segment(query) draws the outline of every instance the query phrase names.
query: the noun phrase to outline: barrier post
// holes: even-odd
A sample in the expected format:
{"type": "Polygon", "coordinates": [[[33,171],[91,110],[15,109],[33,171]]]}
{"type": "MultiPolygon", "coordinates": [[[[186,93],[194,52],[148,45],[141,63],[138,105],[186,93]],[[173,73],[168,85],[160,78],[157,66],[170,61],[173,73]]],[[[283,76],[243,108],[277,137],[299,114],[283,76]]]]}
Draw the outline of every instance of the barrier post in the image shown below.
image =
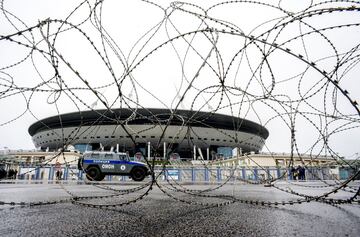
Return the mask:
{"type": "Polygon", "coordinates": [[[288,180],[292,180],[292,177],[291,168],[288,168],[288,180]]]}
{"type": "Polygon", "coordinates": [[[54,168],[55,167],[51,166],[50,165],[49,174],[48,180],[53,180],[53,172],[54,168]]]}
{"type": "Polygon", "coordinates": [[[83,171],[81,170],[79,170],[78,175],[78,179],[82,179],[82,177],[83,171]]]}
{"type": "Polygon", "coordinates": [[[220,182],[221,182],[221,171],[220,167],[217,167],[217,181],[220,182]]]}
{"type": "Polygon", "coordinates": [[[209,180],[208,170],[206,167],[204,170],[204,178],[207,183],[209,180]]]}
{"type": "Polygon", "coordinates": [[[36,168],[35,175],[35,180],[38,180],[40,176],[40,168],[36,168]]]}
{"type": "Polygon", "coordinates": [[[18,179],[21,179],[21,166],[19,166],[18,169],[18,179]]]}
{"type": "Polygon", "coordinates": [[[68,178],[69,168],[67,167],[65,167],[64,172],[64,176],[63,180],[68,180],[68,178]]]}
{"type": "Polygon", "coordinates": [[[276,172],[277,170],[277,178],[280,178],[281,176],[280,167],[277,167],[276,172]]]}

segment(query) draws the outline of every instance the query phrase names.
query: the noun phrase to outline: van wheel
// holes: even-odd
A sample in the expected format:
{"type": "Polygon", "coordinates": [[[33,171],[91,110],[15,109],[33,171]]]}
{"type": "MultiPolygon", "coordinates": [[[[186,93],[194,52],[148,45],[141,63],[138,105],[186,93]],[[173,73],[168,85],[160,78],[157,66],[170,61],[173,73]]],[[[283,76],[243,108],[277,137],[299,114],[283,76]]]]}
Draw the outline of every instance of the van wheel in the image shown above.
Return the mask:
{"type": "Polygon", "coordinates": [[[146,171],[142,168],[138,167],[134,167],[131,172],[131,178],[135,181],[141,181],[145,179],[146,175],[146,171]]]}
{"type": "Polygon", "coordinates": [[[104,179],[105,175],[102,174],[98,167],[93,166],[93,167],[88,168],[86,171],[86,175],[87,179],[91,180],[92,181],[100,181],[104,179]]]}

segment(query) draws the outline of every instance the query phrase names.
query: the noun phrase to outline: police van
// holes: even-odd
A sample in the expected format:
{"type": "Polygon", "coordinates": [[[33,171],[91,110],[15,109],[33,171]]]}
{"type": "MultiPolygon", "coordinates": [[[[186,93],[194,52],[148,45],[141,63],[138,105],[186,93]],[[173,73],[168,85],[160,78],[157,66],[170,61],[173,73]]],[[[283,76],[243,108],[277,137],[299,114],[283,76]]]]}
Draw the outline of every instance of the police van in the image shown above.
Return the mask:
{"type": "Polygon", "coordinates": [[[85,152],[83,156],[79,158],[78,165],[78,169],[86,172],[87,179],[96,181],[100,181],[104,179],[105,175],[116,175],[129,176],[135,181],[140,181],[144,180],[146,176],[150,174],[149,170],[146,164],[141,162],[131,161],[129,157],[126,153],[104,152],[85,152]]]}

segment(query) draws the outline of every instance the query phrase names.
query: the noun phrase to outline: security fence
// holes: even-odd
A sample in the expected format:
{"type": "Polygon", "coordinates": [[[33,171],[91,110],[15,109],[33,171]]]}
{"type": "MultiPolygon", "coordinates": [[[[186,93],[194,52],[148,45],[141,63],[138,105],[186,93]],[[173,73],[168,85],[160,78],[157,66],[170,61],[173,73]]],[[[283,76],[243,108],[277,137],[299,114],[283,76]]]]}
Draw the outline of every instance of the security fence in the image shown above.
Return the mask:
{"type": "MultiPolygon", "coordinates": [[[[160,167],[155,167],[155,176],[160,180],[172,180],[182,182],[224,182],[225,180],[236,181],[236,180],[259,181],[279,179],[286,180],[293,180],[297,178],[292,173],[290,168],[270,167],[261,169],[257,168],[239,167],[235,168],[223,167],[167,167],[163,169],[160,167]]],[[[49,180],[49,181],[58,179],[67,180],[81,180],[85,179],[85,174],[82,170],[78,170],[77,167],[60,167],[50,165],[52,166],[34,167],[23,167],[19,166],[16,175],[8,178],[23,180],[49,180]]],[[[355,170],[343,168],[339,168],[335,171],[327,167],[307,167],[305,173],[305,180],[327,180],[338,179],[345,180],[352,176],[355,172],[355,170]]],[[[127,181],[132,179],[126,176],[107,175],[104,180],[107,181],[127,181]]]]}

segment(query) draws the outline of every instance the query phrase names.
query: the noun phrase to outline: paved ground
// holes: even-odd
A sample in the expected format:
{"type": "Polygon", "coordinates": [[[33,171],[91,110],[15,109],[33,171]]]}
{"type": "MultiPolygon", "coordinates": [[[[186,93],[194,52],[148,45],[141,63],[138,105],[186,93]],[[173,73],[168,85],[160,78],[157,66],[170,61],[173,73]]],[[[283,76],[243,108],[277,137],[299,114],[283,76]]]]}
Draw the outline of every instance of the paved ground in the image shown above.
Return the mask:
{"type": "MultiPolygon", "coordinates": [[[[191,205],[176,201],[163,194],[160,189],[154,188],[149,195],[133,204],[117,207],[98,208],[75,205],[69,202],[29,207],[17,207],[13,208],[9,205],[0,205],[0,236],[359,236],[360,230],[360,205],[352,204],[336,206],[315,202],[285,206],[271,207],[237,203],[225,206],[215,207],[208,207],[200,205],[191,205]]],[[[65,200],[71,196],[58,184],[0,183],[0,202],[29,202],[65,200]]],[[[271,201],[294,200],[298,197],[270,188],[252,185],[237,184],[224,186],[218,190],[207,193],[213,195],[226,194],[249,200],[262,200],[271,201]]],[[[78,184],[74,183],[62,184],[65,189],[78,196],[97,196],[113,194],[114,192],[90,185],[78,184]]],[[[103,199],[81,200],[85,203],[100,204],[118,204],[132,200],[146,191],[141,190],[134,193],[103,199]]],[[[199,197],[177,192],[170,192],[178,199],[202,203],[221,203],[228,200],[217,198],[199,197]]],[[[283,183],[281,186],[291,188],[299,192],[315,195],[326,192],[330,188],[311,188],[283,183]]],[[[117,184],[105,186],[121,190],[135,188],[133,184],[121,185],[117,184]]],[[[190,189],[203,189],[215,186],[205,185],[186,185],[190,189]]],[[[339,198],[345,198],[353,194],[342,190],[335,195],[339,198]]],[[[320,185],[320,183],[305,183],[312,186],[320,185]]]]}

